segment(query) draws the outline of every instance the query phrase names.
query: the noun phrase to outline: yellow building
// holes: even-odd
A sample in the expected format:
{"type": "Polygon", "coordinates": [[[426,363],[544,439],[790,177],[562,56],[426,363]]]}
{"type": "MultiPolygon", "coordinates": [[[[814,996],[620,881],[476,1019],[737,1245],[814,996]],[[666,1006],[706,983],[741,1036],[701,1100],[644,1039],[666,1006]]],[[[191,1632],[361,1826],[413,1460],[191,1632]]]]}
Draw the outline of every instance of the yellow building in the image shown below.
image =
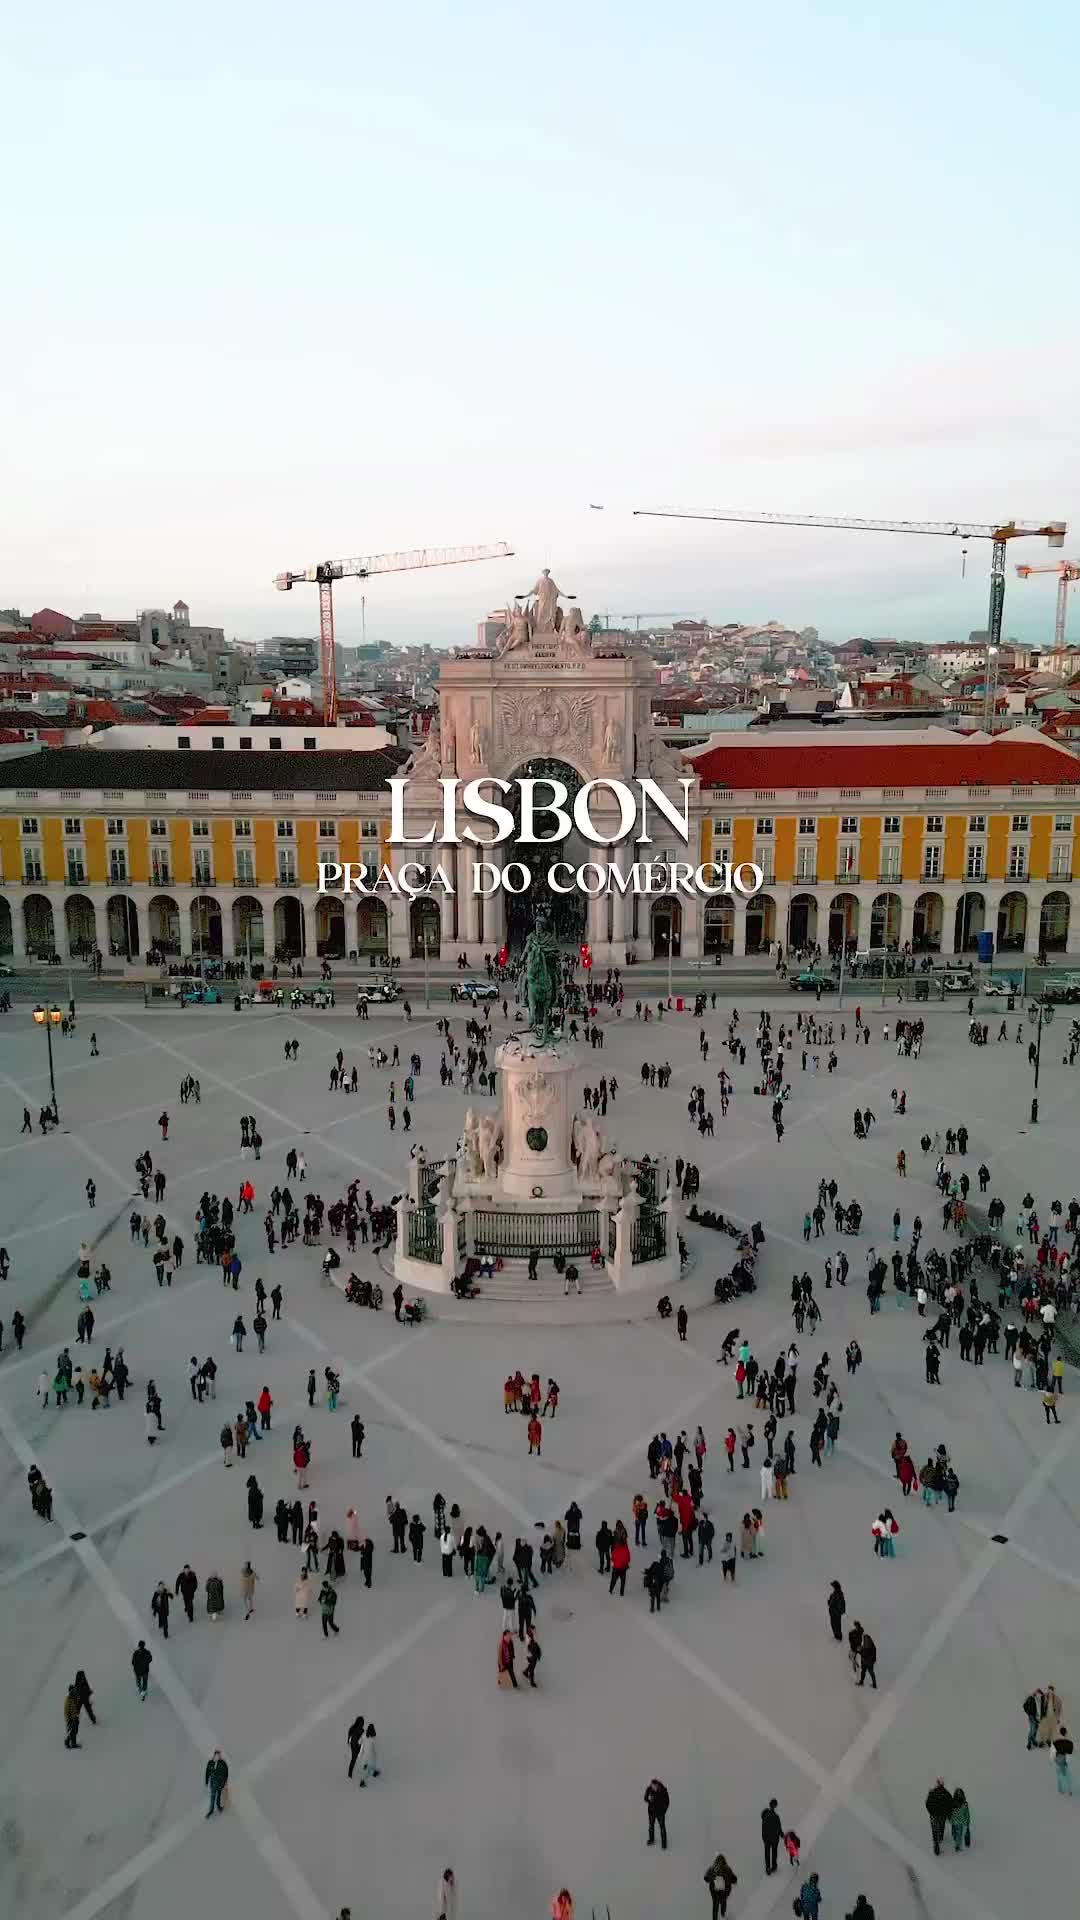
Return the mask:
{"type": "MultiPolygon", "coordinates": [[[[783,946],[907,947],[946,954],[971,951],[986,930],[1000,952],[1080,951],[1073,876],[1080,873],[1077,760],[1070,751],[1020,728],[990,743],[936,730],[847,734],[725,735],[683,756],[691,790],[692,845],[653,846],[650,857],[758,863],[765,881],[756,898],[601,898],[588,902],[586,930],[598,965],[673,952],[685,960],[722,950],[740,955],[783,946]]],[[[242,752],[204,747],[202,736],[181,752],[175,734],[154,728],[152,746],[50,748],[0,762],[0,952],[18,960],[99,950],[108,958],[213,954],[262,960],[391,951],[403,960],[429,951],[446,959],[465,948],[473,965],[502,938],[501,909],[487,915],[468,899],[316,899],[319,861],[388,861],[389,776],[402,772],[407,755],[393,746],[242,752]]],[[[551,747],[571,783],[593,774],[584,749],[561,741],[551,747]]],[[[444,680],[476,670],[454,661],[444,680]]]]}

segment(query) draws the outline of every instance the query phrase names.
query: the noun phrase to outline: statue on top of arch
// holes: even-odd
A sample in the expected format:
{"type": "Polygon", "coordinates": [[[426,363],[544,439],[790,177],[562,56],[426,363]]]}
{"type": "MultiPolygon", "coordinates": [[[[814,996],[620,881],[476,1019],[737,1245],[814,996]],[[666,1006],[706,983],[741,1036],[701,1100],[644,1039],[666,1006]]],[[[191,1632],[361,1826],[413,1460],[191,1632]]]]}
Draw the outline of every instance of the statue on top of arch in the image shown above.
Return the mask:
{"type": "Polygon", "coordinates": [[[533,638],[558,636],[561,641],[584,647],[586,630],[580,609],[575,603],[564,610],[558,605],[560,598],[573,600],[573,596],[564,594],[554,581],[549,568],[544,568],[531,589],[515,597],[515,606],[505,610],[506,628],[500,653],[506,654],[529,645],[533,638]]]}

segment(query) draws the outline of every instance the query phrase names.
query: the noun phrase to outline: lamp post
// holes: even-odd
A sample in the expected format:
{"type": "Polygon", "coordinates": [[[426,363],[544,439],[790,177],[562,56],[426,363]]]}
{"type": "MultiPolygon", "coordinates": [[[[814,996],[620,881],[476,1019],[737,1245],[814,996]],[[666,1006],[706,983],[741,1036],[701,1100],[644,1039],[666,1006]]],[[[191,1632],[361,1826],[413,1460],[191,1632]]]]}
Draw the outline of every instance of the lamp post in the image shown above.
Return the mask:
{"type": "Polygon", "coordinates": [[[668,962],[667,973],[667,997],[670,1003],[673,996],[673,981],[672,977],[674,932],[673,917],[669,924],[667,939],[667,958],[668,962]]]}
{"type": "Polygon", "coordinates": [[[425,914],[422,922],[423,932],[424,978],[424,998],[425,1010],[430,1008],[429,948],[429,934],[428,921],[425,914]]]}
{"type": "Polygon", "coordinates": [[[1052,1023],[1054,1012],[1053,1005],[1041,999],[1030,1009],[1036,1025],[1035,1055],[1033,1065],[1033,1093],[1030,1112],[1030,1121],[1033,1125],[1038,1123],[1038,1093],[1041,1058],[1041,1041],[1043,1026],[1052,1023]]]}
{"type": "Polygon", "coordinates": [[[63,1016],[60,1008],[55,1005],[48,1008],[38,1004],[33,1010],[33,1018],[36,1024],[45,1028],[47,1038],[50,1088],[53,1110],[58,1120],[58,1112],[51,1033],[53,1027],[61,1022],[63,1016]]]}

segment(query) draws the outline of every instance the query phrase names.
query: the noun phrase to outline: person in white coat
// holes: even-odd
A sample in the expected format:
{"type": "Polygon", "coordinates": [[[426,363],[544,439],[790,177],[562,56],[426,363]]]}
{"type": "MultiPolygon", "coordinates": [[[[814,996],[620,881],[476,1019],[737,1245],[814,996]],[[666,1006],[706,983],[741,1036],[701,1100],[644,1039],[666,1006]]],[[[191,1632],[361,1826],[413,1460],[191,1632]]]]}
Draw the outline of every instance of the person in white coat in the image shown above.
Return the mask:
{"type": "Polygon", "coordinates": [[[760,1468],[760,1496],[763,1502],[772,1498],[774,1491],[774,1477],[772,1464],[763,1463],[760,1468]]]}
{"type": "Polygon", "coordinates": [[[457,1920],[457,1884],[453,1869],[447,1868],[442,1875],[438,1886],[436,1915],[438,1920],[457,1920]]]}
{"type": "Polygon", "coordinates": [[[360,1750],[360,1787],[365,1787],[369,1778],[378,1778],[380,1773],[377,1754],[377,1738],[375,1725],[369,1722],[365,1731],[360,1750]]]}

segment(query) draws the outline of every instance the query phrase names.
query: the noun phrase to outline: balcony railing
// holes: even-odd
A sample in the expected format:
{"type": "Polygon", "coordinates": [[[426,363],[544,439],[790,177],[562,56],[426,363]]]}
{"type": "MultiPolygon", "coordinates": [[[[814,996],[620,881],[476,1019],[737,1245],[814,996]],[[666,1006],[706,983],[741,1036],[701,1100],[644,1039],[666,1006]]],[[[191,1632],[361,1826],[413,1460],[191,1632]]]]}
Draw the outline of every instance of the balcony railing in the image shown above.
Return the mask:
{"type": "Polygon", "coordinates": [[[901,883],[902,877],[898,871],[884,872],[879,872],[877,878],[879,884],[886,884],[897,885],[901,883]]]}
{"type": "Polygon", "coordinates": [[[795,875],[793,884],[796,886],[813,886],[817,884],[817,874],[815,870],[810,872],[799,872],[795,875]]]}
{"type": "Polygon", "coordinates": [[[836,872],[834,884],[841,886],[859,884],[861,878],[858,868],[836,872]]]}
{"type": "Polygon", "coordinates": [[[1010,871],[1006,877],[1007,883],[1027,883],[1031,877],[1029,870],[1024,869],[1019,871],[1010,871]]]}

